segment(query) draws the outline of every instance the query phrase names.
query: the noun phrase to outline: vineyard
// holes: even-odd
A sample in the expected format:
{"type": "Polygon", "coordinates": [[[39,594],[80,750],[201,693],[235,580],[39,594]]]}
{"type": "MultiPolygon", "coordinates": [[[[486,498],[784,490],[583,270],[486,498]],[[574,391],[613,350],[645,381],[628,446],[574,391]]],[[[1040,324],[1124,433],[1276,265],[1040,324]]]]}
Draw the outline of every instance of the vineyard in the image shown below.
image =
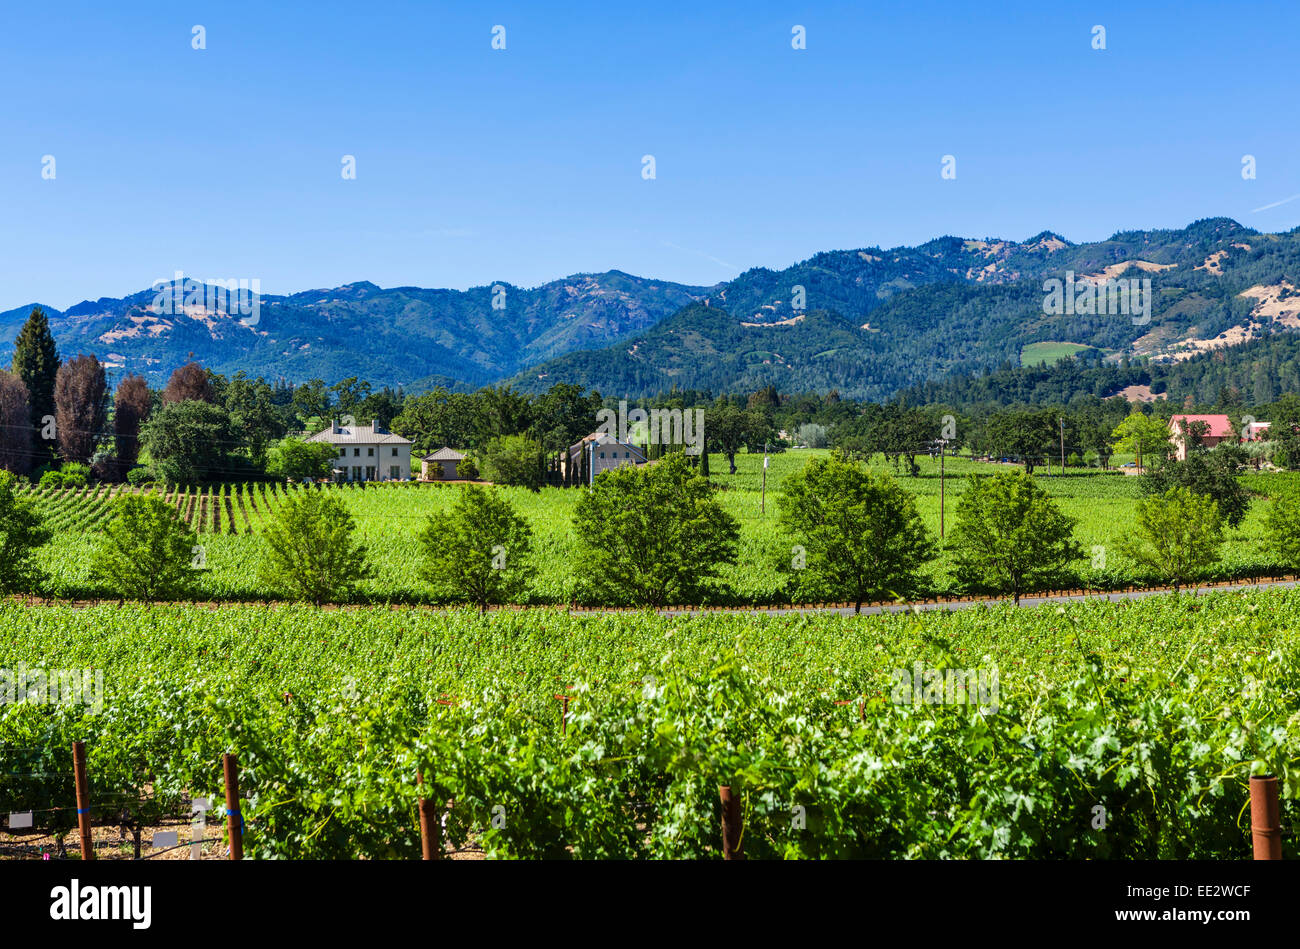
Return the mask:
{"type": "Polygon", "coordinates": [[[586,614],[540,609],[487,614],[378,608],[342,612],[278,606],[40,607],[0,604],[0,668],[95,669],[104,675],[103,705],[29,702],[0,706],[0,812],[32,810],[39,834],[70,825],[73,790],[66,773],[73,740],[87,744],[91,800],[112,802],[113,812],[177,813],[193,795],[222,800],[221,755],[233,751],[240,760],[245,856],[265,858],[418,858],[417,773],[445,818],[444,847],[514,858],[685,858],[718,856],[718,785],[728,783],[744,811],[744,852],[752,858],[843,857],[970,858],[1245,858],[1250,854],[1250,818],[1243,816],[1249,775],[1273,772],[1281,785],[1284,856],[1300,857],[1300,592],[1269,591],[1014,610],[1010,607],[881,617],[586,614]],[[901,696],[898,682],[918,669],[994,672],[995,697],[901,696]]]}
{"type": "MultiPolygon", "coordinates": [[[[254,582],[264,525],[289,492],[323,490],[340,493],[358,525],[359,538],[369,547],[375,577],[360,584],[360,602],[435,603],[419,576],[418,534],[430,514],[447,509],[457,489],[444,485],[384,484],[333,486],[315,489],[271,483],[154,488],[196,532],[195,544],[202,549],[197,599],[260,601],[273,596],[254,582]]],[[[712,463],[721,503],[742,525],[738,563],[721,569],[726,588],[704,602],[721,605],[789,603],[785,587],[794,541],[777,524],[781,480],[815,453],[804,451],[774,455],[765,492],[761,485],[761,456],[740,454],[736,476],[726,474],[726,460],[715,454],[712,463]]],[[[1110,472],[1084,470],[1036,476],[1064,512],[1077,520],[1076,536],[1086,556],[1075,564],[1073,586],[1104,590],[1146,585],[1155,581],[1118,553],[1118,542],[1131,525],[1140,492],[1137,479],[1110,472]]],[[[113,598],[114,592],[91,579],[88,564],[97,533],[109,516],[112,498],[134,489],[117,485],[66,489],[27,489],[56,533],[39,557],[49,579],[41,593],[58,598],[113,598]]],[[[579,491],[545,487],[539,494],[520,488],[499,488],[533,528],[537,573],[522,602],[536,606],[572,602],[579,586],[572,566],[577,544],[571,522],[579,491]]],[[[1253,496],[1249,512],[1238,528],[1227,529],[1221,561],[1200,578],[1205,581],[1289,575],[1290,571],[1268,554],[1263,521],[1272,495],[1300,491],[1300,475],[1272,473],[1242,477],[1253,496]]],[[[932,534],[938,537],[940,484],[935,459],[922,457],[920,477],[901,477],[898,482],[916,497],[919,512],[932,534]]],[[[989,475],[1006,467],[950,458],[945,489],[948,530],[965,474],[989,475]]],[[[949,596],[962,591],[952,574],[946,552],[923,569],[920,585],[925,596],[949,596]]]]}

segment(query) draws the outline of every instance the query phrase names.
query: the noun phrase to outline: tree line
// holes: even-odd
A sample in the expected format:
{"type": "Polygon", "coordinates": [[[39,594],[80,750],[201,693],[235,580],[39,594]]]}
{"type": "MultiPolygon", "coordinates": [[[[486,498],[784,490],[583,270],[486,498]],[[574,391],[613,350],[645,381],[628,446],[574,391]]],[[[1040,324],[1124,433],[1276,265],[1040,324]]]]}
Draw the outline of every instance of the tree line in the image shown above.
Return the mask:
{"type": "MultiPolygon", "coordinates": [[[[843,451],[810,458],[802,470],[786,478],[779,493],[779,522],[793,542],[789,563],[781,566],[791,602],[852,602],[905,601],[917,594],[925,565],[946,550],[962,588],[1020,598],[1033,590],[1073,585],[1072,565],[1086,556],[1074,535],[1076,522],[1062,512],[1038,480],[1022,469],[969,477],[957,499],[953,529],[942,543],[928,531],[917,512],[914,496],[889,474],[876,473],[843,451]]],[[[716,498],[720,487],[678,451],[654,465],[622,467],[601,473],[581,495],[573,513],[575,602],[661,607],[705,602],[726,591],[720,568],[739,562],[740,526],[716,498]]],[[[429,515],[418,536],[419,573],[436,599],[478,606],[521,602],[540,556],[529,524],[502,490],[489,486],[461,486],[448,510],[429,515]]],[[[1246,499],[1220,449],[1199,450],[1154,472],[1119,551],[1177,592],[1217,561],[1225,528],[1244,518],[1246,499]]],[[[350,602],[374,571],[346,503],[338,492],[303,487],[279,504],[262,536],[258,578],[272,594],[313,603],[350,602]]],[[[124,600],[177,600],[193,594],[199,578],[192,559],[198,538],[177,509],[153,492],[120,496],[90,560],[90,573],[124,600]]],[[[15,475],[0,471],[0,593],[39,592],[42,579],[35,555],[51,537],[32,501],[22,498],[15,475]]],[[[1274,500],[1265,520],[1268,543],[1281,564],[1300,572],[1300,497],[1287,494],[1274,500]]]]}

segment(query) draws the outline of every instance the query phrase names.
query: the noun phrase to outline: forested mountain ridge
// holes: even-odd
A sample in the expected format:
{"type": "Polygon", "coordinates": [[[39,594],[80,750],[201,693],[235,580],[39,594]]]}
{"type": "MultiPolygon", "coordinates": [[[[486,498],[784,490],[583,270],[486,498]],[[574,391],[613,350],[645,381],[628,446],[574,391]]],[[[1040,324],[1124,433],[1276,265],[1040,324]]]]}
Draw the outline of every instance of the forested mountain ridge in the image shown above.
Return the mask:
{"type": "Polygon", "coordinates": [[[515,378],[515,383],[529,390],[570,379],[607,392],[643,396],[675,387],[735,391],[771,384],[786,391],[838,391],[854,398],[886,399],[907,388],[959,373],[983,372],[1017,360],[1025,346],[1038,342],[1068,342],[1094,347],[1117,359],[1126,354],[1172,361],[1300,325],[1300,231],[1264,235],[1225,218],[1203,220],[1180,230],[1120,232],[1106,241],[1075,245],[1047,231],[1023,243],[942,238],[911,248],[827,252],[782,271],[752,270],[709,293],[704,300],[623,344],[559,357],[515,378]],[[1066,281],[1072,273],[1074,282],[1107,278],[1150,281],[1150,314],[1045,312],[1045,280],[1066,281]]]}
{"type": "MultiPolygon", "coordinates": [[[[378,383],[418,390],[439,383],[471,387],[496,381],[521,367],[578,348],[601,346],[646,328],[703,295],[707,290],[612,271],[600,274],[578,274],[528,290],[501,283],[462,291],[403,287],[382,289],[369,281],[287,295],[262,295],[256,319],[206,302],[171,314],[155,305],[160,290],[150,289],[122,298],[85,301],[63,312],[44,306],[60,349],[64,354],[93,353],[117,372],[142,372],[156,385],[192,356],[214,370],[301,381],[319,377],[330,383],[359,374],[378,383]]],[[[30,305],[0,314],[0,363],[8,363],[16,331],[31,311],[30,305]]]]}
{"type": "MultiPolygon", "coordinates": [[[[142,371],[156,384],[191,356],[220,372],[332,383],[355,375],[416,392],[436,385],[465,389],[506,380],[529,392],[572,381],[614,396],[644,396],[677,388],[732,392],[774,385],[784,391],[837,391],[854,398],[887,399],[906,389],[1031,361],[1043,350],[1030,344],[1088,346],[1115,362],[1126,356],[1174,362],[1300,326],[1300,229],[1282,234],[1259,233],[1227,218],[1211,218],[1181,229],[1120,232],[1100,242],[1075,244],[1047,230],[1023,242],[942,237],[914,247],[826,251],[779,271],[758,267],[708,289],[631,276],[618,271],[575,275],[529,290],[501,284],[460,291],[404,287],[383,289],[367,282],[282,296],[264,295],[255,322],[201,305],[175,315],[157,312],[152,288],[124,298],[84,302],[63,312],[46,307],[61,352],[93,352],[116,373],[142,371]],[[1077,286],[1110,278],[1150,283],[1149,314],[1050,312],[1045,283],[1071,277],[1077,286]]],[[[0,313],[0,363],[7,362],[16,330],[31,306],[0,313]]]]}
{"type": "Polygon", "coordinates": [[[1063,405],[1138,393],[1125,393],[1131,386],[1142,391],[1143,402],[1154,398],[1168,399],[1179,411],[1188,405],[1211,405],[1224,402],[1266,405],[1289,393],[1300,393],[1300,334],[1287,333],[1272,335],[1236,346],[1207,352],[1181,362],[1156,363],[1148,360],[1105,362],[1094,357],[1065,358],[1053,365],[1017,366],[1008,363],[985,373],[956,375],[903,390],[899,395],[908,405],[949,405],[964,412],[1018,405],[1063,405]]]}

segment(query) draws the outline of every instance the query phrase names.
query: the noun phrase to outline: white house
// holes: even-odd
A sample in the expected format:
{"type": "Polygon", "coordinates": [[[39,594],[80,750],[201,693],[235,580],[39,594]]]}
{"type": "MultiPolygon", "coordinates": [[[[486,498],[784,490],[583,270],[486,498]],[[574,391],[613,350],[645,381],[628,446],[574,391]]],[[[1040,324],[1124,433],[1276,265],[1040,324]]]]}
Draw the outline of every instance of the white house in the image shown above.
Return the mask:
{"type": "Polygon", "coordinates": [[[345,425],[335,419],[330,426],[306,440],[310,442],[331,444],[339,450],[333,469],[339,481],[355,481],[409,480],[412,441],[388,432],[383,426],[373,423],[362,425],[345,425]]]}

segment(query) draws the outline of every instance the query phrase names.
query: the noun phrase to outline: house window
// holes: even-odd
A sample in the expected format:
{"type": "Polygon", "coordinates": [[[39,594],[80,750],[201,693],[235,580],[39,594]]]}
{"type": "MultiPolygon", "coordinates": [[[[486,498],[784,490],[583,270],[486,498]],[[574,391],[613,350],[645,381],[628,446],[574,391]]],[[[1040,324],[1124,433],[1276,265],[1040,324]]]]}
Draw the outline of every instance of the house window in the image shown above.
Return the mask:
{"type": "Polygon", "coordinates": [[[605,458],[605,452],[601,451],[599,455],[600,458],[605,458]]]}
{"type": "Polygon", "coordinates": [[[398,457],[398,448],[393,446],[392,451],[392,456],[394,457],[398,457]]]}
{"type": "Polygon", "coordinates": [[[354,457],[358,457],[360,453],[359,448],[354,448],[354,457]]]}
{"type": "Polygon", "coordinates": [[[371,448],[368,448],[368,456],[373,457],[375,453],[375,449],[373,447],[369,447],[371,448]]]}
{"type": "Polygon", "coordinates": [[[401,471],[400,466],[394,465],[390,467],[390,478],[395,480],[401,478],[401,471]]]}

